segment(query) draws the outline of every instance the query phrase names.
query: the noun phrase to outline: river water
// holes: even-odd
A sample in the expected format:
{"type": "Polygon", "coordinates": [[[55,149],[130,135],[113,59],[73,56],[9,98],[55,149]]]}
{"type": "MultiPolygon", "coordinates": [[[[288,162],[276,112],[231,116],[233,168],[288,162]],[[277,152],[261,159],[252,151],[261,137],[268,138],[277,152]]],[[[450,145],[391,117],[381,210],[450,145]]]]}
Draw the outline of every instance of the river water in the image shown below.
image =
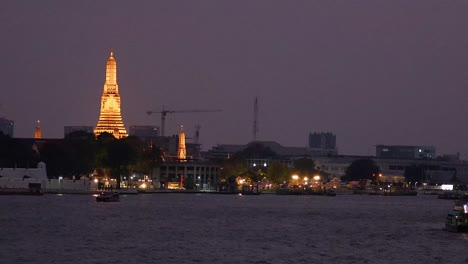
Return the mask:
{"type": "Polygon", "coordinates": [[[468,235],[443,231],[444,219],[454,201],[440,200],[433,196],[395,197],[360,195],[339,195],[335,197],[309,196],[285,196],[271,195],[249,196],[202,194],[154,194],[121,196],[121,201],[117,203],[97,203],[91,195],[46,195],[38,197],[16,196],[0,196],[0,263],[211,263],[468,263],[468,235]]]}

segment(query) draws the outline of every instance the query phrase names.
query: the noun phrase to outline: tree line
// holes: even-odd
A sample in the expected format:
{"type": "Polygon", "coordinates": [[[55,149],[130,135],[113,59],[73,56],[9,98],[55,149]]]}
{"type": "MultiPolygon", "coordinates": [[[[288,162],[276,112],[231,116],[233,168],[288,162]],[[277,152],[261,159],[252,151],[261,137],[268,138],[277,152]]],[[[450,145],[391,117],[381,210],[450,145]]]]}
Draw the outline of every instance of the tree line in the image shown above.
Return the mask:
{"type": "MultiPolygon", "coordinates": [[[[38,162],[42,161],[46,163],[48,177],[55,178],[61,176],[69,178],[74,177],[89,176],[98,168],[110,176],[120,182],[120,175],[127,175],[134,173],[150,175],[154,167],[158,165],[161,161],[160,149],[146,144],[136,137],[131,136],[121,139],[116,139],[112,134],[103,133],[96,137],[94,134],[79,131],[68,134],[63,140],[45,140],[42,144],[40,140],[11,138],[0,133],[0,167],[36,167],[38,162]]],[[[280,185],[290,180],[293,174],[312,176],[318,174],[323,178],[327,176],[325,172],[318,170],[312,158],[306,157],[295,160],[292,166],[281,161],[281,157],[269,148],[259,143],[252,143],[244,150],[234,154],[231,159],[211,160],[221,166],[220,181],[233,182],[239,176],[245,177],[249,182],[257,182],[266,180],[274,185],[280,185]],[[261,164],[255,167],[248,166],[247,159],[268,159],[273,161],[266,167],[261,164]]],[[[347,168],[341,180],[348,182],[364,179],[376,180],[381,171],[378,165],[371,159],[359,159],[352,162],[347,168]]],[[[407,182],[420,182],[427,179],[426,172],[429,166],[421,164],[417,164],[406,167],[404,175],[407,182]]]]}
{"type": "Polygon", "coordinates": [[[153,168],[156,164],[159,158],[159,150],[145,144],[136,137],[131,136],[123,139],[117,139],[111,134],[107,133],[103,133],[96,137],[95,134],[79,131],[68,134],[63,140],[40,140],[11,138],[0,133],[0,167],[36,167],[38,162],[42,161],[46,163],[47,169],[47,174],[49,178],[56,178],[60,176],[68,178],[74,177],[79,179],[82,176],[89,176],[98,168],[119,181],[121,175],[133,173],[151,174],[153,168]]]}

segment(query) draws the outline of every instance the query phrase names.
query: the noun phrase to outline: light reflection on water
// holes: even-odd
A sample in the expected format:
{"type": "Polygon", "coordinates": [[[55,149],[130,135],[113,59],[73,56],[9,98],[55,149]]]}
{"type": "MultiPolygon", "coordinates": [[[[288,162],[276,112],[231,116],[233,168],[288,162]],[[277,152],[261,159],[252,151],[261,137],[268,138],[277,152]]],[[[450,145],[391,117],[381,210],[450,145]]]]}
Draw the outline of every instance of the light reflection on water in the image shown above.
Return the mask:
{"type": "Polygon", "coordinates": [[[202,194],[160,194],[156,195],[134,195],[122,196],[119,203],[97,203],[91,195],[47,195],[40,197],[0,196],[0,223],[2,234],[0,238],[0,263],[100,263],[104,262],[127,263],[358,263],[460,263],[468,260],[464,252],[468,244],[468,234],[447,233],[442,230],[446,214],[452,205],[453,201],[439,200],[434,196],[396,197],[347,195],[332,197],[310,196],[281,196],[271,195],[249,196],[202,194]]]}

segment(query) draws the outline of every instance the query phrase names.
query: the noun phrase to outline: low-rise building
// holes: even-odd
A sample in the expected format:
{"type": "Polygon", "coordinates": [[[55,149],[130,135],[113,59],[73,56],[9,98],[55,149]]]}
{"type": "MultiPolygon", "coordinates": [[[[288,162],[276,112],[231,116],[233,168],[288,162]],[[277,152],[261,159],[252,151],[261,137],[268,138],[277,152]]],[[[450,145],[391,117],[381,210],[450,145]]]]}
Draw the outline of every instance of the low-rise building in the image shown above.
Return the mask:
{"type": "Polygon", "coordinates": [[[318,156],[336,156],[338,153],[336,145],[336,137],[333,133],[327,132],[326,133],[322,132],[318,133],[317,132],[313,133],[309,133],[309,143],[308,145],[311,156],[317,157],[318,156]]]}
{"type": "Polygon", "coordinates": [[[463,161],[428,160],[414,159],[396,159],[362,156],[339,156],[335,157],[321,157],[313,158],[318,169],[326,173],[331,178],[340,178],[346,174],[346,169],[354,160],[367,158],[374,160],[381,170],[381,180],[392,182],[396,181],[400,182],[404,179],[406,167],[414,166],[422,166],[424,170],[421,176],[422,181],[432,184],[437,184],[450,183],[456,181],[460,183],[468,183],[468,163],[463,161]]]}
{"type": "Polygon", "coordinates": [[[93,132],[93,127],[91,126],[64,126],[64,135],[65,137],[70,134],[74,132],[83,132],[92,134],[93,132]]]}
{"type": "Polygon", "coordinates": [[[206,162],[188,161],[186,162],[163,162],[160,166],[155,168],[153,172],[153,178],[152,178],[155,188],[159,188],[166,189],[168,182],[173,182],[192,181],[196,185],[198,190],[210,190],[214,189],[220,174],[220,166],[206,162]]]}
{"type": "Polygon", "coordinates": [[[436,150],[434,146],[414,146],[392,145],[376,145],[376,158],[401,159],[436,159],[436,150]]]}

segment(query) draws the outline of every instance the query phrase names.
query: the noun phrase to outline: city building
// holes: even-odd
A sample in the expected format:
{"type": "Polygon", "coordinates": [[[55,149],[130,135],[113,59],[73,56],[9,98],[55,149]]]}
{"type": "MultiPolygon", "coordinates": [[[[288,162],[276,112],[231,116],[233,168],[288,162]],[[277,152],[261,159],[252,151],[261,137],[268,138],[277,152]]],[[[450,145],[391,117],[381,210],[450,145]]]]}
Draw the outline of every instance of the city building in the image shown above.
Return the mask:
{"type": "MultiPolygon", "coordinates": [[[[436,153],[434,147],[412,146],[412,154],[401,155],[405,151],[400,151],[399,155],[387,157],[334,155],[328,156],[320,156],[312,157],[316,166],[316,169],[324,173],[323,180],[326,181],[336,178],[340,178],[346,174],[346,170],[355,160],[362,159],[372,159],[380,169],[379,181],[400,183],[405,181],[405,170],[410,167],[416,166],[420,166],[424,168],[423,176],[421,174],[421,182],[416,183],[420,188],[423,184],[432,185],[436,185],[456,183],[461,184],[468,184],[468,163],[459,159],[459,155],[447,155],[440,157],[434,158],[436,153]]],[[[248,148],[250,144],[255,143],[263,144],[278,155],[274,157],[264,157],[248,158],[247,160],[249,167],[261,169],[266,168],[274,161],[282,163],[289,166],[293,166],[295,160],[306,157],[310,157],[308,148],[292,147],[285,147],[275,142],[267,142],[258,141],[243,145],[237,145],[219,144],[215,146],[207,152],[203,153],[205,158],[210,159],[226,159],[248,148]]]]}
{"type": "Polygon", "coordinates": [[[100,114],[98,122],[94,131],[95,134],[98,135],[104,132],[112,134],[117,138],[123,138],[128,136],[126,129],[124,125],[121,113],[121,98],[120,98],[117,80],[117,64],[112,51],[111,50],[109,59],[107,60],[106,71],[106,78],[105,82],[102,96],[101,101],[100,114]]]}
{"type": "Polygon", "coordinates": [[[64,126],[64,136],[66,136],[74,132],[79,132],[79,131],[87,133],[93,133],[93,127],[91,126],[64,126]]]}
{"type": "Polygon", "coordinates": [[[436,150],[434,146],[412,146],[390,145],[376,145],[376,157],[380,158],[399,159],[436,159],[436,150]]]}
{"type": "Polygon", "coordinates": [[[133,136],[137,137],[141,140],[147,144],[151,144],[156,141],[156,140],[159,135],[159,128],[155,126],[130,126],[129,129],[129,136],[133,136]]]}
{"type": "Polygon", "coordinates": [[[206,159],[216,159],[214,160],[226,159],[248,148],[254,144],[258,144],[262,148],[271,150],[275,155],[275,157],[254,157],[247,160],[250,167],[254,167],[261,166],[265,167],[269,165],[273,160],[277,161],[281,161],[283,163],[289,163],[297,159],[310,156],[309,148],[303,147],[287,147],[273,141],[256,141],[254,142],[250,142],[249,144],[239,145],[218,144],[211,149],[206,152],[202,153],[202,157],[206,159]]]}
{"type": "Polygon", "coordinates": [[[245,149],[248,145],[226,144],[217,144],[207,151],[204,151],[201,153],[203,157],[207,159],[220,160],[226,159],[230,157],[236,153],[241,151],[245,149]]]}
{"type": "Polygon", "coordinates": [[[157,188],[170,189],[180,189],[184,188],[184,183],[187,181],[191,181],[196,187],[196,189],[207,190],[213,190],[218,180],[220,168],[219,166],[208,162],[202,162],[193,159],[193,157],[187,155],[187,151],[185,139],[185,133],[182,125],[178,137],[177,156],[173,156],[165,155],[163,161],[160,166],[155,168],[153,172],[153,183],[157,188]]]}
{"type": "Polygon", "coordinates": [[[318,157],[314,158],[315,166],[321,171],[328,175],[328,179],[339,178],[345,175],[347,167],[354,161],[360,159],[371,159],[379,166],[381,173],[379,180],[386,182],[400,182],[404,181],[405,169],[411,166],[420,166],[424,167],[424,171],[421,176],[422,181],[431,184],[447,184],[456,181],[460,183],[468,184],[468,163],[458,160],[439,160],[433,159],[429,160],[415,159],[402,159],[386,158],[359,156],[337,156],[333,157],[318,157]]]}
{"type": "Polygon", "coordinates": [[[160,166],[155,168],[153,172],[153,182],[156,188],[160,188],[167,189],[169,183],[182,183],[184,181],[192,181],[197,187],[197,189],[210,190],[214,189],[220,173],[220,167],[217,165],[204,162],[199,162],[191,160],[184,162],[163,162],[160,166]]]}
{"type": "Polygon", "coordinates": [[[5,135],[12,137],[14,136],[14,121],[6,119],[7,118],[1,117],[0,118],[0,132],[4,134],[5,135]]]}
{"type": "Polygon", "coordinates": [[[308,146],[310,150],[311,155],[315,157],[320,156],[330,156],[337,155],[338,153],[336,145],[336,137],[337,136],[332,133],[328,132],[324,133],[325,132],[322,132],[318,133],[309,133],[309,142],[308,146]]]}

